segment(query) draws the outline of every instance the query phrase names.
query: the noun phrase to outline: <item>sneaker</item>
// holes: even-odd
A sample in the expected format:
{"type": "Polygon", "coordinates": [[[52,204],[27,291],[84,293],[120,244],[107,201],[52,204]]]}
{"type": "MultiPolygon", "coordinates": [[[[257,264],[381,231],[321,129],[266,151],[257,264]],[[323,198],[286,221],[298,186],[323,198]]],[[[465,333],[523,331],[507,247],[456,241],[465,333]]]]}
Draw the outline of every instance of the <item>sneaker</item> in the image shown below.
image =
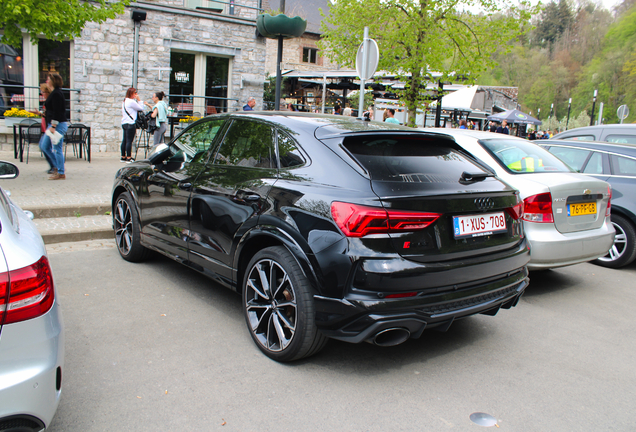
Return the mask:
{"type": "Polygon", "coordinates": [[[57,168],[52,168],[46,172],[48,173],[46,174],[56,174],[58,173],[57,168]]]}
{"type": "Polygon", "coordinates": [[[131,159],[127,159],[126,162],[126,163],[130,163],[135,162],[135,159],[133,158],[129,158],[131,159]]]}
{"type": "Polygon", "coordinates": [[[120,162],[123,163],[127,162],[127,159],[125,157],[121,157],[120,162]]]}
{"type": "Polygon", "coordinates": [[[49,180],[65,180],[66,178],[65,174],[59,174],[58,173],[51,175],[49,178],[49,180]]]}

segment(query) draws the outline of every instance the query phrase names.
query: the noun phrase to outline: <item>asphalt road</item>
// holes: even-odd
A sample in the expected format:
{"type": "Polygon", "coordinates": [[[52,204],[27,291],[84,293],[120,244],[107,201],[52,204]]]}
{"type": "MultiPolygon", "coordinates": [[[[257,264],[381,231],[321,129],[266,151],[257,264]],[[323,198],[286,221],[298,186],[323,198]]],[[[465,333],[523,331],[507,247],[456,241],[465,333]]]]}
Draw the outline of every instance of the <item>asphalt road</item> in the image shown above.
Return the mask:
{"type": "Polygon", "coordinates": [[[633,320],[636,303],[636,265],[617,271],[586,264],[531,275],[531,284],[519,305],[494,317],[475,316],[456,323],[445,333],[426,331],[422,338],[391,348],[331,341],[319,355],[291,364],[279,364],[262,355],[251,340],[243,318],[239,296],[188,269],[159,256],[142,265],[123,262],[115,248],[50,254],[66,329],[66,359],[61,403],[50,431],[476,431],[484,428],[469,421],[470,413],[484,412],[495,416],[501,431],[632,431],[636,429],[636,327],[633,320]]]}

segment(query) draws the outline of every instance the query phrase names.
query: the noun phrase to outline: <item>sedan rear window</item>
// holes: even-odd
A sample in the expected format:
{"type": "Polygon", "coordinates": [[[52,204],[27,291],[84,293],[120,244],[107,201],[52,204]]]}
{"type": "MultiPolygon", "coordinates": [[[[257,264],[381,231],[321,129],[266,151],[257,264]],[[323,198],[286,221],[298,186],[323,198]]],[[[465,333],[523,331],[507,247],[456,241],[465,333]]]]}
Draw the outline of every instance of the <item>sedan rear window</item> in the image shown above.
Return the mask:
{"type": "Polygon", "coordinates": [[[420,183],[456,183],[465,171],[471,173],[490,173],[486,168],[479,165],[459,151],[453,142],[448,140],[426,137],[401,137],[397,136],[381,137],[356,136],[345,138],[343,145],[368,172],[373,180],[420,183]]]}
{"type": "Polygon", "coordinates": [[[530,142],[519,139],[488,139],[479,141],[481,145],[489,151],[498,163],[512,173],[558,172],[573,172],[575,171],[559,159],[543,148],[530,142]]]}

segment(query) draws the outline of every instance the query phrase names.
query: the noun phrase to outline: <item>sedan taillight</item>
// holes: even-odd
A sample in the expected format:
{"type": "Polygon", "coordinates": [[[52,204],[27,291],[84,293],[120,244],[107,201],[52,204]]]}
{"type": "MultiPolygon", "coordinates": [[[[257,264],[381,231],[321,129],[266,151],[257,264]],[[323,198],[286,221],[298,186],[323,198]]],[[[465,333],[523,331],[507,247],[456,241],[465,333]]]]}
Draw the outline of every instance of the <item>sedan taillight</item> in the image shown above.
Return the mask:
{"type": "Polygon", "coordinates": [[[348,237],[362,237],[371,234],[380,234],[396,232],[404,232],[420,230],[425,228],[437,220],[441,215],[437,213],[429,213],[394,210],[386,210],[380,207],[370,207],[347,203],[339,202],[333,202],[331,206],[331,213],[335,222],[342,231],[348,237]]]}
{"type": "Polygon", "coordinates": [[[552,210],[552,199],[550,193],[543,193],[525,198],[524,203],[524,207],[523,220],[531,222],[544,223],[554,223],[554,220],[552,210]]]}
{"type": "Polygon", "coordinates": [[[43,256],[40,260],[30,266],[4,273],[0,273],[0,324],[8,324],[27,320],[43,315],[51,309],[54,299],[54,292],[53,279],[47,257],[43,256]]]}

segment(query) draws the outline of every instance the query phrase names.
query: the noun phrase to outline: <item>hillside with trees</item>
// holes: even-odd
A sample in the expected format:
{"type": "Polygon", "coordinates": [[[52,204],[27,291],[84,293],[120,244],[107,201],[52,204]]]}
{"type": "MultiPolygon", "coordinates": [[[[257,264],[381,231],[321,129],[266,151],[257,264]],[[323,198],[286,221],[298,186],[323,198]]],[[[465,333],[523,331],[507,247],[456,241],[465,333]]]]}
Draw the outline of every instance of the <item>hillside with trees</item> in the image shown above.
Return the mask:
{"type": "Polygon", "coordinates": [[[564,129],[568,110],[568,100],[572,98],[569,128],[589,124],[592,107],[594,90],[599,90],[593,120],[597,120],[600,102],[604,103],[603,116],[605,123],[618,123],[617,108],[624,103],[630,108],[630,115],[624,122],[636,122],[636,0],[626,0],[610,11],[587,0],[582,0],[575,4],[567,0],[559,0],[544,4],[543,10],[531,20],[532,27],[512,43],[512,49],[499,50],[491,54],[496,66],[480,76],[479,83],[485,85],[519,86],[519,102],[523,110],[541,118],[546,129],[564,129]]]}

